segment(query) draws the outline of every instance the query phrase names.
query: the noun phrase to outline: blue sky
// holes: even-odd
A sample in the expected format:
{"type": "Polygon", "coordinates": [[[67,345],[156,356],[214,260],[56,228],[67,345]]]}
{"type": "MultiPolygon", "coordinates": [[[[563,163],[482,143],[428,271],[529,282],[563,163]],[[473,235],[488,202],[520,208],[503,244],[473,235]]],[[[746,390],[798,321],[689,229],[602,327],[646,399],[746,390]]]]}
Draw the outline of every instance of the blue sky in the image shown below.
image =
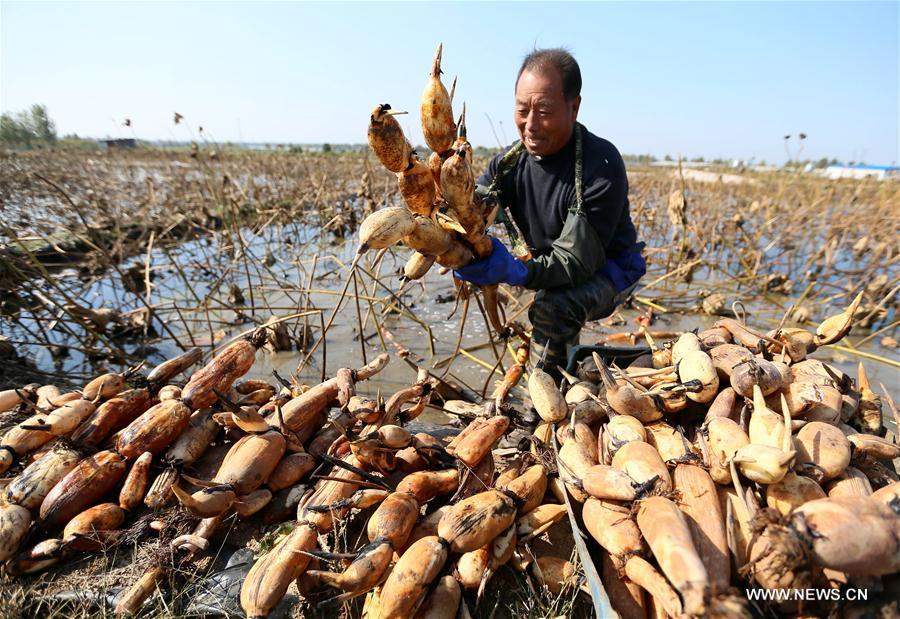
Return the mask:
{"type": "Polygon", "coordinates": [[[470,140],[477,145],[497,146],[487,116],[507,142],[516,137],[512,119],[514,78],[522,57],[534,46],[568,46],[581,64],[584,83],[580,120],[592,131],[613,141],[622,152],[763,159],[780,162],[786,158],[783,135],[807,133],[802,158],[828,157],[885,164],[900,160],[900,3],[735,2],[657,3],[231,3],[1,2],[0,7],[0,109],[21,110],[35,103],[45,103],[61,134],[189,140],[202,124],[206,135],[219,141],[363,143],[369,111],[377,102],[413,112],[400,120],[413,143],[423,143],[417,120],[418,103],[436,44],[443,40],[445,81],[460,76],[456,102],[467,101],[470,140]],[[172,125],[175,110],[186,116],[186,125],[172,125]],[[125,117],[132,118],[133,130],[122,126],[125,117]]]}

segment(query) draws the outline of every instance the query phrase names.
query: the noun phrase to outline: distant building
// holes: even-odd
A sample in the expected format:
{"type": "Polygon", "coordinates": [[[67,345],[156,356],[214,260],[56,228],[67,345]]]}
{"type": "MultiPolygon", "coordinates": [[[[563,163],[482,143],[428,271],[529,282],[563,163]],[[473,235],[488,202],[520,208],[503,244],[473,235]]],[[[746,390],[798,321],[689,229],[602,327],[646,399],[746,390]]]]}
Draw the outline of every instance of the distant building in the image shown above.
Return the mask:
{"type": "Polygon", "coordinates": [[[100,141],[108,150],[117,149],[132,149],[136,147],[136,140],[133,138],[124,138],[122,139],[105,139],[100,141]]]}
{"type": "Polygon", "coordinates": [[[883,180],[891,178],[900,178],[900,167],[894,166],[882,166],[857,164],[855,165],[829,165],[821,174],[829,179],[851,178],[860,179],[869,177],[873,177],[879,180],[883,180]]]}

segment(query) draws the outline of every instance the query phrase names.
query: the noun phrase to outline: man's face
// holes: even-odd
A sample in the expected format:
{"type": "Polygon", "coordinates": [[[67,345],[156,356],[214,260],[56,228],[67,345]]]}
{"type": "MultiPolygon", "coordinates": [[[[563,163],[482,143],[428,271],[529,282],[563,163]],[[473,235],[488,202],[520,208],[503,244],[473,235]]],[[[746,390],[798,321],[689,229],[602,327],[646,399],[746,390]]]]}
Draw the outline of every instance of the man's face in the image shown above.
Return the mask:
{"type": "Polygon", "coordinates": [[[556,68],[550,67],[545,69],[527,70],[522,73],[516,85],[515,120],[518,131],[526,149],[531,155],[546,156],[556,153],[566,145],[571,137],[579,108],[581,96],[567,102],[563,92],[562,78],[556,68]]]}

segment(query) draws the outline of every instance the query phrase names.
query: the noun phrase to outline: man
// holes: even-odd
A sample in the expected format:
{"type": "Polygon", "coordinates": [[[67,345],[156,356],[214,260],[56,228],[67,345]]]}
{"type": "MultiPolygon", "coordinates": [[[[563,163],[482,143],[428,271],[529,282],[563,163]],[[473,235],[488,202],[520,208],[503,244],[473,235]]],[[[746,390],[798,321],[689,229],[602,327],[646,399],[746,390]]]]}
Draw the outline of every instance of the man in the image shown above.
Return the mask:
{"type": "Polygon", "coordinates": [[[532,255],[527,263],[513,257],[502,243],[492,238],[494,249],[490,257],[457,270],[455,276],[479,285],[503,282],[539,291],[528,313],[533,327],[532,341],[538,354],[547,346],[545,368],[556,374],[556,366],[566,366],[568,347],[578,343],[579,334],[586,321],[607,317],[632,290],[646,269],[629,211],[628,186],[624,162],[613,144],[590,133],[576,121],[581,101],[581,74],[576,60],[563,48],[532,51],[523,61],[515,86],[515,121],[521,140],[492,160],[479,182],[479,193],[485,201],[497,200],[510,214],[523,238],[508,224],[516,255],[532,255]]]}

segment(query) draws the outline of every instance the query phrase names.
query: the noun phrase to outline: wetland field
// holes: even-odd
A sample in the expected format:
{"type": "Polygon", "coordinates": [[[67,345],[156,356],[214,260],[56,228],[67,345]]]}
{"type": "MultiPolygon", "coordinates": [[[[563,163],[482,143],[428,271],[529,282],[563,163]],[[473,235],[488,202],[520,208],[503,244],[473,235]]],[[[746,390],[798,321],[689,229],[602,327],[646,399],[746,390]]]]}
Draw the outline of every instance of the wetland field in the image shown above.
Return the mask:
{"type": "MultiPolygon", "coordinates": [[[[59,441],[57,448],[85,457],[117,440],[120,453],[127,431],[91,443],[55,431],[38,398],[37,387],[51,385],[56,398],[72,392],[91,408],[110,394],[86,403],[92,378],[124,373],[132,392],[159,389],[150,370],[193,348],[200,368],[250,335],[260,350],[251,349],[242,380],[183,412],[215,416],[205,455],[189,461],[154,447],[149,479],[183,475],[183,485],[214,478],[227,450],[248,436],[275,434],[294,456],[338,453],[355,437],[340,425],[354,395],[393,415],[397,423],[417,416],[410,428],[444,438],[482,420],[476,411],[495,400],[514,428],[491,455],[487,484],[502,460],[524,457],[535,417],[525,379],[496,396],[505,377],[532,374],[537,359],[516,360],[520,337],[493,338],[479,290],[466,291],[436,267],[414,282],[400,277],[411,250],[399,245],[357,256],[359,225],[373,211],[402,204],[395,177],[369,151],[325,153],[227,149],[208,145],[184,150],[144,148],[102,151],[40,151],[0,154],[0,393],[18,404],[0,411],[0,432],[34,432],[59,441]],[[306,435],[289,416],[318,389],[326,393],[306,435]],[[234,399],[254,410],[242,414],[234,399]]],[[[736,318],[759,336],[759,355],[786,359],[788,345],[780,334],[809,332],[852,305],[850,335],[818,338],[814,357],[835,369],[839,410],[879,393],[885,427],[877,426],[889,456],[897,450],[895,402],[900,402],[900,181],[829,179],[797,171],[699,170],[629,164],[631,214],[647,257],[648,272],[634,293],[612,316],[586,325],[581,344],[650,345],[663,349],[686,331],[707,331],[723,318],[736,318]],[[863,363],[871,391],[860,388],[859,364],[863,363]]],[[[188,497],[145,509],[139,499],[113,528],[121,530],[84,552],[74,542],[90,536],[74,535],[45,557],[12,555],[0,580],[0,616],[108,616],[143,581],[146,616],[240,613],[237,595],[254,559],[277,551],[299,530],[293,517],[308,482],[284,484],[241,494],[234,506],[251,511],[251,494],[268,493],[266,509],[216,521],[202,539],[188,533],[205,512],[188,497]]],[[[581,615],[590,612],[592,580],[572,545],[572,531],[563,525],[534,540],[535,553],[556,550],[559,562],[572,557],[577,575],[563,591],[534,593],[532,580],[503,565],[482,596],[475,587],[464,595],[472,617],[581,615]]],[[[271,616],[360,616],[363,598],[341,598],[339,607],[301,576],[271,605],[271,616]]],[[[353,518],[320,528],[322,549],[340,553],[359,546],[365,529],[353,518]]],[[[533,292],[501,286],[498,297],[506,324],[516,321],[527,332],[527,311],[533,292]]],[[[854,462],[876,486],[889,486],[897,472],[854,451],[854,462]]],[[[0,548],[37,548],[45,533],[28,525],[13,544],[0,526],[0,548]]],[[[1,490],[30,462],[25,450],[10,449],[1,490]]],[[[694,402],[685,408],[686,433],[698,441],[704,410],[694,402]]],[[[675,423],[686,447],[678,466],[699,459],[702,449],[691,447],[679,422],[675,423]]],[[[168,377],[185,400],[190,364],[168,377]]],[[[549,474],[562,476],[552,452],[539,451],[549,474]]],[[[236,481],[220,482],[205,494],[236,492],[236,481]]],[[[748,604],[750,616],[775,616],[772,607],[748,604]]]]}

